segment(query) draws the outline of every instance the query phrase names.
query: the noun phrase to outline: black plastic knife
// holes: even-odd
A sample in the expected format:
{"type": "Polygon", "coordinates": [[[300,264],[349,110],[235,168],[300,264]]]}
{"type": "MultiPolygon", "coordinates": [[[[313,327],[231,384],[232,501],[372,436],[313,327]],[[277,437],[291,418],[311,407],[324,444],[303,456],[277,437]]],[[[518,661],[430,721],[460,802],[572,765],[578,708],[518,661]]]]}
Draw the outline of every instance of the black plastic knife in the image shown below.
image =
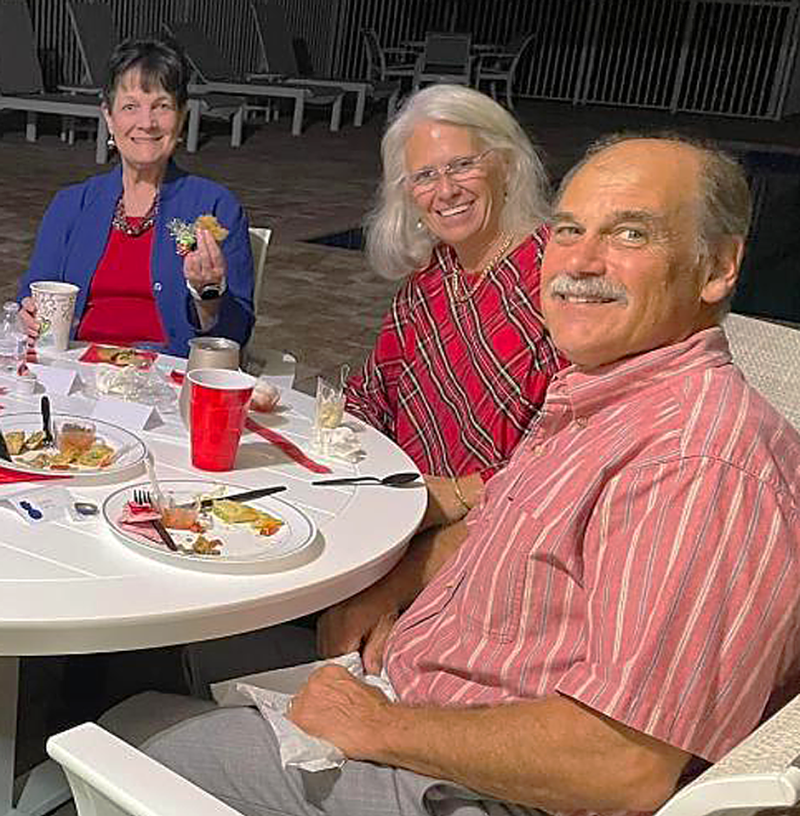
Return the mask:
{"type": "Polygon", "coordinates": [[[9,462],[13,462],[11,456],[9,452],[2,432],[0,432],[0,458],[9,462]]]}
{"type": "MultiPolygon", "coordinates": [[[[219,497],[226,500],[242,502],[255,499],[281,492],[287,489],[286,486],[272,486],[274,487],[262,488],[235,494],[219,497]]],[[[215,499],[204,499],[200,505],[204,508],[209,508],[215,499]]]]}
{"type": "Polygon", "coordinates": [[[51,408],[49,398],[47,395],[43,395],[41,399],[41,410],[43,426],[42,430],[44,431],[46,445],[51,446],[55,445],[55,439],[52,432],[51,413],[51,408]]]}
{"type": "MultiPolygon", "coordinates": [[[[217,497],[219,499],[242,502],[259,498],[281,492],[286,490],[287,486],[271,486],[273,487],[261,488],[235,494],[217,497]]],[[[201,503],[201,508],[206,509],[212,506],[214,499],[204,499],[201,503]]],[[[177,506],[182,507],[192,507],[194,503],[185,503],[177,506]]]]}

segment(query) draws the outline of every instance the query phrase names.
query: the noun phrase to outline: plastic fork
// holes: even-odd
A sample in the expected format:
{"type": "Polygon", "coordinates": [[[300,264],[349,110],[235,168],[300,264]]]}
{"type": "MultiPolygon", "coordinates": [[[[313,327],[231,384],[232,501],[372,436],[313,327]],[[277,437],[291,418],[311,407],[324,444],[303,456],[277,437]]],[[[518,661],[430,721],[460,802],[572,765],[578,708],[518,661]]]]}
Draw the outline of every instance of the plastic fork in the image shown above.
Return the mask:
{"type": "MultiPolygon", "coordinates": [[[[166,546],[173,551],[177,551],[178,547],[171,535],[163,523],[160,518],[151,520],[152,525],[166,546]]],[[[150,491],[136,488],[133,492],[133,499],[136,504],[154,507],[155,509],[159,510],[158,505],[153,502],[150,491]]]]}

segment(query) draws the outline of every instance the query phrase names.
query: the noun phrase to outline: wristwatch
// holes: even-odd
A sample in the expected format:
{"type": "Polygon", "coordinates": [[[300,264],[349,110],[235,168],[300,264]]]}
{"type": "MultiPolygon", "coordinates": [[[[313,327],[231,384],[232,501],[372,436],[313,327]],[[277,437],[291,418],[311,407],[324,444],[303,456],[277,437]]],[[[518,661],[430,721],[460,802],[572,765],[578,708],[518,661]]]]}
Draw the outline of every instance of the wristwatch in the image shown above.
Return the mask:
{"type": "Polygon", "coordinates": [[[186,285],[193,299],[197,301],[211,301],[220,298],[226,290],[226,281],[224,277],[217,283],[210,283],[205,285],[198,291],[186,278],[186,285]]]}

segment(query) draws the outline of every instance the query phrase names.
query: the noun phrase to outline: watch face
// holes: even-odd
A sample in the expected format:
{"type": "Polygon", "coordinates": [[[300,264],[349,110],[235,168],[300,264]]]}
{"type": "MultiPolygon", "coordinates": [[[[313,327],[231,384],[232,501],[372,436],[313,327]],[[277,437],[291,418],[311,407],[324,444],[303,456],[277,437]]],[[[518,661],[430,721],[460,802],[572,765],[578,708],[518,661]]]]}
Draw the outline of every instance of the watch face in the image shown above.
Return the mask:
{"type": "Polygon", "coordinates": [[[220,287],[214,284],[210,284],[205,286],[202,290],[199,297],[203,300],[211,300],[219,298],[221,295],[220,287]]]}

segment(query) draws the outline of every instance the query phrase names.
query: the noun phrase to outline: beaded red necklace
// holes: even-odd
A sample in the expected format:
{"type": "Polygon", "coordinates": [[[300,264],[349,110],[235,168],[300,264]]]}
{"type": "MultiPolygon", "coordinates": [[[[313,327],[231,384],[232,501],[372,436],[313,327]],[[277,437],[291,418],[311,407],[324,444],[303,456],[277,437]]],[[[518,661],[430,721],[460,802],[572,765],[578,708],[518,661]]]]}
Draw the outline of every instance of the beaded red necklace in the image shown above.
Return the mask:
{"type": "Polygon", "coordinates": [[[137,224],[131,223],[128,218],[125,212],[124,199],[124,194],[121,194],[116,204],[114,216],[112,222],[112,227],[117,230],[121,231],[129,237],[137,237],[147,231],[153,226],[158,210],[159,199],[160,197],[157,191],[147,212],[137,224]]]}

